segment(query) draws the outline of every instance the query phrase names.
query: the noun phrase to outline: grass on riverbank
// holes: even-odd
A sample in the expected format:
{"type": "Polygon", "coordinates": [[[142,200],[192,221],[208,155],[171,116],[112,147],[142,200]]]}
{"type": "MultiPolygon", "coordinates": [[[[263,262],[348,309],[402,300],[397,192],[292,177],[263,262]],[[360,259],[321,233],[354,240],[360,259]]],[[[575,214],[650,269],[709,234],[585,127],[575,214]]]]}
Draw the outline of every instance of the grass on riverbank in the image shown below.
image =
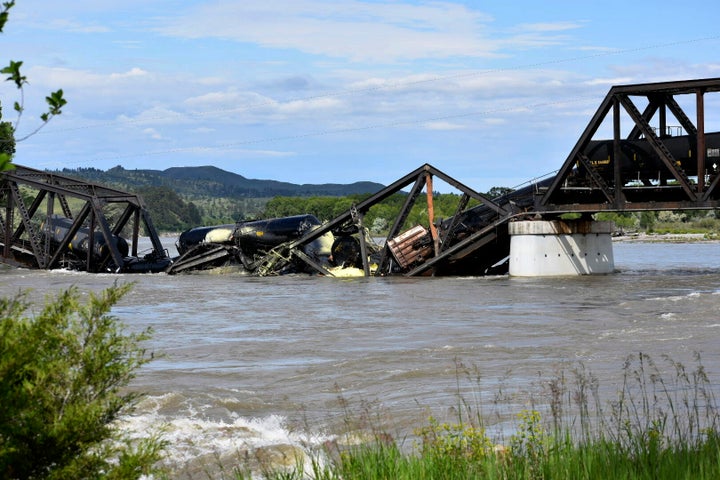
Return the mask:
{"type": "MultiPolygon", "coordinates": [[[[547,383],[548,396],[543,405],[517,412],[514,432],[499,443],[487,435],[480,409],[465,404],[457,422],[441,423],[431,417],[426,426],[418,427],[411,451],[376,426],[372,428],[374,441],[352,447],[341,447],[334,442],[308,458],[298,459],[295,469],[264,468],[261,477],[269,480],[430,479],[690,479],[717,479],[720,474],[720,418],[709,380],[700,362],[691,370],[677,362],[664,357],[661,369],[647,355],[630,356],[625,363],[622,382],[616,398],[605,404],[601,402],[596,378],[583,368],[574,370],[569,381],[562,374],[547,383]]],[[[234,476],[238,480],[257,478],[241,467],[234,476]]]]}

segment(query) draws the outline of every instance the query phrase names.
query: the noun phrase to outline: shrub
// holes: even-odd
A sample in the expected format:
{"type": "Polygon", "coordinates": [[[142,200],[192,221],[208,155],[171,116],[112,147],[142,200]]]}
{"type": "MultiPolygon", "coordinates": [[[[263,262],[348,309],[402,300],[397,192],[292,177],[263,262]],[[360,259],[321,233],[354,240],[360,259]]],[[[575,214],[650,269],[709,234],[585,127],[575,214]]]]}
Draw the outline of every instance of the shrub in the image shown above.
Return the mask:
{"type": "Polygon", "coordinates": [[[121,286],[115,285],[96,295],[91,293],[86,304],[79,303],[79,291],[73,287],[48,300],[43,309],[34,316],[26,316],[29,306],[24,293],[10,299],[0,299],[0,441],[0,477],[5,478],[135,478],[153,471],[152,465],[159,460],[162,443],[157,435],[133,443],[113,428],[112,422],[131,410],[139,396],[124,390],[137,369],[150,360],[139,344],[149,337],[150,331],[125,335],[120,332],[121,325],[109,314],[111,307],[131,289],[130,284],[121,286]]]}
{"type": "Polygon", "coordinates": [[[487,455],[492,454],[494,445],[483,428],[464,423],[440,424],[434,417],[430,417],[428,426],[419,429],[415,432],[422,438],[422,454],[433,457],[462,458],[477,461],[484,459],[487,455]]]}

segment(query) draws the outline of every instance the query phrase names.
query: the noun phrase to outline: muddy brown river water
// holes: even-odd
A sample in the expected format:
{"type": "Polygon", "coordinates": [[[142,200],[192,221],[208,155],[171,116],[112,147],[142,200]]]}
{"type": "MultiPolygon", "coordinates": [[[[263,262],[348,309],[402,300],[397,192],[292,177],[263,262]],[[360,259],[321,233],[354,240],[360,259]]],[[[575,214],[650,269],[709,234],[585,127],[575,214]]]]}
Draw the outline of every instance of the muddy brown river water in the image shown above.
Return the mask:
{"type": "MultiPolygon", "coordinates": [[[[654,243],[620,242],[615,244],[616,274],[569,278],[512,278],[508,277],[335,279],[301,276],[254,278],[235,273],[167,276],[163,274],[130,276],[1,269],[0,294],[11,295],[22,289],[33,289],[32,298],[40,301],[48,294],[75,284],[81,291],[100,290],[116,280],[137,282],[133,290],[112,312],[131,329],[153,328],[154,334],[147,347],[159,355],[139,373],[132,387],[148,393],[136,415],[125,419],[125,427],[141,432],[163,425],[170,444],[168,460],[179,469],[212,458],[225,458],[246,451],[288,444],[304,448],[329,440],[342,429],[348,413],[359,416],[370,410],[378,412],[375,420],[397,436],[409,435],[430,415],[451,414],[461,398],[490,412],[523,408],[541,395],[543,380],[581,363],[599,379],[605,396],[615,393],[625,357],[640,351],[658,359],[664,354],[690,365],[698,352],[715,388],[720,374],[720,243],[654,243]]],[[[492,414],[489,423],[501,431],[508,418],[492,414]]]]}

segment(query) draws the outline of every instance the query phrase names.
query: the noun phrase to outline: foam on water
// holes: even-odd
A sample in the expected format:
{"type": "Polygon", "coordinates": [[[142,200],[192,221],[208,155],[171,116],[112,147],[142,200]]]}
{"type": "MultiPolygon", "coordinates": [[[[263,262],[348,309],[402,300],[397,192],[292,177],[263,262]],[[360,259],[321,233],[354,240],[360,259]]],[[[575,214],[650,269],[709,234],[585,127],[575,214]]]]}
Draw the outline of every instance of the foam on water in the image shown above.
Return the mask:
{"type": "Polygon", "coordinates": [[[138,439],[153,434],[159,434],[168,444],[165,454],[164,464],[176,472],[223,467],[231,469],[246,462],[248,458],[258,458],[258,452],[264,452],[266,461],[270,464],[263,467],[280,468],[294,465],[297,460],[307,462],[315,450],[324,443],[337,440],[334,436],[320,432],[292,431],[287,428],[285,416],[272,414],[264,417],[243,417],[231,412],[221,418],[213,418],[204,412],[216,410],[217,404],[213,402],[195,406],[179,393],[168,393],[163,395],[148,396],[141,401],[135,413],[119,419],[118,425],[129,437],[138,439]],[[281,452],[274,456],[266,452],[281,452]],[[291,456],[303,458],[286,458],[291,456]]]}

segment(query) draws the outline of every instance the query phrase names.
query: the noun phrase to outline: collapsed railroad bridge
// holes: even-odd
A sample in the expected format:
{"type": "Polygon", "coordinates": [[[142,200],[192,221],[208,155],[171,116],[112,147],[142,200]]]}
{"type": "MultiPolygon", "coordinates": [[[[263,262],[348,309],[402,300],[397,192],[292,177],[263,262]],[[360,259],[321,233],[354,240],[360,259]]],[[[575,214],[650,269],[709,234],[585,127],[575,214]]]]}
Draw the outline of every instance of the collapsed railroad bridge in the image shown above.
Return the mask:
{"type": "MultiPolygon", "coordinates": [[[[305,271],[336,277],[356,268],[359,275],[481,275],[507,272],[513,234],[540,237],[551,235],[595,235],[610,233],[587,222],[590,215],[599,212],[714,209],[720,208],[720,132],[705,132],[706,96],[720,91],[720,78],[617,86],[611,88],[559,170],[548,178],[536,179],[500,198],[489,198],[430,165],[423,165],[330,221],[322,224],[310,215],[198,228],[183,233],[178,241],[179,258],[168,260],[140,198],[21,167],[3,175],[2,198],[6,209],[2,226],[4,261],[49,269],[64,266],[68,258],[86,271],[165,271],[172,274],[234,264],[251,274],[262,276],[305,271]],[[371,237],[363,220],[369,209],[401,191],[406,199],[382,242],[371,237]],[[460,192],[456,213],[446,219],[433,218],[433,179],[441,180],[460,192]],[[427,200],[428,225],[405,226],[411,208],[424,192],[427,200]],[[154,247],[145,257],[136,252],[138,231],[142,221],[154,247]],[[32,185],[39,194],[27,203],[18,192],[19,184],[32,185]],[[122,205],[121,213],[108,220],[101,207],[113,203],[122,205]],[[583,219],[572,224],[557,221],[560,214],[579,213],[583,219]],[[76,197],[85,205],[76,213],[70,211],[65,198],[76,197]],[[121,232],[130,230],[132,252],[124,252],[121,232]],[[607,138],[596,138],[603,125],[613,133],[607,138]],[[539,228],[522,224],[529,221],[550,222],[539,228]],[[62,205],[62,215],[55,214],[55,203],[62,205]]],[[[567,256],[588,255],[565,245],[560,242],[567,256]]]]}
{"type": "Polygon", "coordinates": [[[172,262],[162,244],[145,206],[137,195],[59,175],[17,165],[12,170],[3,172],[0,187],[0,204],[5,212],[0,217],[0,249],[4,263],[19,267],[45,269],[63,268],[90,272],[141,273],[164,271],[172,262]],[[138,252],[140,234],[149,237],[152,247],[148,252],[138,252]]]}

